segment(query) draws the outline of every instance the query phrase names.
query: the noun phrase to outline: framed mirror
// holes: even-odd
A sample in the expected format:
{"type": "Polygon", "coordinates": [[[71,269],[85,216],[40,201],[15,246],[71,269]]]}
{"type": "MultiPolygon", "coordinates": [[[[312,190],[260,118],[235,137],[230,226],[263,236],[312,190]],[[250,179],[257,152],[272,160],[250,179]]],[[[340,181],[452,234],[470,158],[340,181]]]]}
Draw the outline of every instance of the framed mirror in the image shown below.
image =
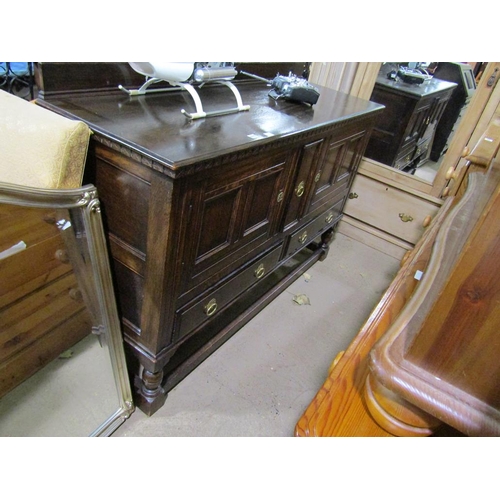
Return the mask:
{"type": "MultiPolygon", "coordinates": [[[[405,172],[401,172],[382,163],[365,156],[359,170],[376,171],[378,175],[391,179],[396,179],[399,183],[415,190],[437,198],[450,194],[454,194],[465,174],[463,154],[466,147],[477,142],[500,104],[500,87],[496,84],[500,75],[500,62],[495,62],[482,63],[480,77],[475,90],[452,137],[445,154],[441,159],[439,168],[432,180],[419,178],[405,172]],[[451,190],[444,191],[449,185],[451,190]]],[[[371,98],[377,79],[384,63],[376,62],[329,63],[315,62],[311,65],[310,78],[311,82],[340,90],[365,99],[371,98]]]]}
{"type": "Polygon", "coordinates": [[[134,410],[126,368],[119,321],[116,308],[97,194],[93,185],[71,190],[40,190],[0,184],[0,341],[0,436],[25,437],[44,437],[109,436],[134,410]]]}

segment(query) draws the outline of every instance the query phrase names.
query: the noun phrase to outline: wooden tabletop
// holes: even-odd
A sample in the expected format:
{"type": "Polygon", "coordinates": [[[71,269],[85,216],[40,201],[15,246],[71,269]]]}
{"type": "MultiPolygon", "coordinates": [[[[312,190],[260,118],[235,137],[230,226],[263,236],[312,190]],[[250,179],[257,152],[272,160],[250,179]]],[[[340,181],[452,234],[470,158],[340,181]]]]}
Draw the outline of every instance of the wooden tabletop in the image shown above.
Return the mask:
{"type": "MultiPolygon", "coordinates": [[[[383,106],[318,86],[321,96],[315,106],[281,100],[275,101],[267,95],[270,89],[264,82],[237,83],[244,105],[250,105],[250,110],[228,115],[212,117],[190,121],[181,113],[181,109],[192,112],[195,108],[193,99],[187,92],[178,90],[139,96],[130,96],[121,90],[89,93],[73,93],[40,99],[37,103],[73,118],[80,119],[87,123],[96,133],[122,143],[153,159],[174,172],[194,163],[228,153],[308,131],[327,125],[383,110],[383,106]]],[[[236,101],[230,89],[220,84],[207,84],[198,90],[205,111],[236,107],[236,101]]]]}

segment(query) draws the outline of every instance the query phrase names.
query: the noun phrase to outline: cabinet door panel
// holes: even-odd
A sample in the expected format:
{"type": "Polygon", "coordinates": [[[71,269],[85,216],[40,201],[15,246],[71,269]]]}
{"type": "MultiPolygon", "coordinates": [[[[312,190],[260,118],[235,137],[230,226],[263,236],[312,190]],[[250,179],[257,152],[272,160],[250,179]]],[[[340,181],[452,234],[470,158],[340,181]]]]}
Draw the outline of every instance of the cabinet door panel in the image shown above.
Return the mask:
{"type": "Polygon", "coordinates": [[[193,192],[188,223],[185,233],[187,241],[187,256],[184,262],[184,281],[182,287],[184,292],[202,283],[208,286],[213,281],[234,270],[246,260],[261,251],[260,247],[277,234],[282,216],[283,200],[279,194],[285,190],[293,163],[289,153],[285,152],[268,157],[256,163],[246,163],[234,166],[224,174],[223,170],[216,176],[205,179],[196,186],[193,192]],[[191,235],[198,235],[196,240],[189,242],[191,235]]]}
{"type": "Polygon", "coordinates": [[[275,222],[273,219],[273,214],[277,201],[277,188],[279,187],[282,173],[282,167],[259,176],[254,180],[249,182],[243,221],[242,228],[242,237],[246,238],[252,235],[263,234],[267,232],[274,233],[276,229],[271,225],[275,222]]]}
{"type": "Polygon", "coordinates": [[[318,180],[316,183],[314,193],[312,197],[309,212],[313,211],[327,199],[336,197],[342,190],[346,189],[352,178],[361,159],[365,141],[365,132],[363,131],[338,141],[332,142],[329,146],[323,161],[320,171],[316,173],[318,180]]]}
{"type": "Polygon", "coordinates": [[[289,201],[285,218],[284,225],[285,231],[296,224],[305,212],[308,197],[310,189],[306,189],[312,184],[312,178],[320,161],[320,156],[322,152],[322,146],[326,140],[321,139],[305,145],[302,149],[299,156],[297,174],[293,190],[290,194],[289,201]]]}
{"type": "Polygon", "coordinates": [[[199,236],[196,261],[197,263],[228,246],[235,240],[237,207],[241,196],[241,185],[228,191],[208,195],[204,202],[201,229],[199,236]]]}

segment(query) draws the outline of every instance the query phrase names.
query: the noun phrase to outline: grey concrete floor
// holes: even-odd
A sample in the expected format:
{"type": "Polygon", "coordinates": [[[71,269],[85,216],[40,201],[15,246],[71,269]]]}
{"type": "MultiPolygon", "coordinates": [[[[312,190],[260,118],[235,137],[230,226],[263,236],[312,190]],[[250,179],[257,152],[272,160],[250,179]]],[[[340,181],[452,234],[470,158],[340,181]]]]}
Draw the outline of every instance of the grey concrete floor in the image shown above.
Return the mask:
{"type": "Polygon", "coordinates": [[[270,437],[292,436],[296,423],[326,378],[329,366],[337,353],[347,347],[353,337],[361,327],[399,269],[399,261],[341,234],[337,234],[332,244],[329,256],[325,261],[317,263],[198,367],[171,391],[163,407],[150,417],[138,410],[114,433],[113,437],[270,437]],[[293,299],[298,294],[305,294],[310,301],[310,305],[299,305],[293,299]]]}
{"type": "MultiPolygon", "coordinates": [[[[363,324],[399,269],[399,261],[342,234],[337,234],[333,240],[328,258],[322,262],[318,262],[174,388],[162,408],[149,418],[138,409],[114,432],[113,437],[273,437],[292,436],[296,423],[326,378],[330,364],[338,352],[345,349],[363,324]],[[303,293],[311,304],[298,305],[293,298],[303,293]]],[[[88,436],[118,408],[109,360],[92,335],[90,340],[83,341],[73,348],[71,357],[55,360],[0,400],[0,436],[88,436]]]]}

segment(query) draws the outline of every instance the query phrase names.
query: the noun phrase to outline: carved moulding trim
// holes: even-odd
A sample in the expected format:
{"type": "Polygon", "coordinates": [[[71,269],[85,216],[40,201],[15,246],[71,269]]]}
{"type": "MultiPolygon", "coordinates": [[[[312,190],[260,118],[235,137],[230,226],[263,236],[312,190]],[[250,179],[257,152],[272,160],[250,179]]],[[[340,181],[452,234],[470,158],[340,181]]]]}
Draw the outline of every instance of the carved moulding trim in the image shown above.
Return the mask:
{"type": "Polygon", "coordinates": [[[294,146],[313,137],[328,135],[339,128],[356,123],[372,116],[364,114],[339,121],[280,137],[273,136],[254,143],[247,144],[240,149],[228,152],[224,154],[214,153],[214,157],[198,160],[187,160],[176,163],[164,159],[156,158],[152,154],[117,139],[102,135],[99,131],[95,131],[91,138],[101,144],[151,169],[173,178],[179,178],[228,163],[240,161],[267,152],[285,148],[292,145],[294,146]]]}

